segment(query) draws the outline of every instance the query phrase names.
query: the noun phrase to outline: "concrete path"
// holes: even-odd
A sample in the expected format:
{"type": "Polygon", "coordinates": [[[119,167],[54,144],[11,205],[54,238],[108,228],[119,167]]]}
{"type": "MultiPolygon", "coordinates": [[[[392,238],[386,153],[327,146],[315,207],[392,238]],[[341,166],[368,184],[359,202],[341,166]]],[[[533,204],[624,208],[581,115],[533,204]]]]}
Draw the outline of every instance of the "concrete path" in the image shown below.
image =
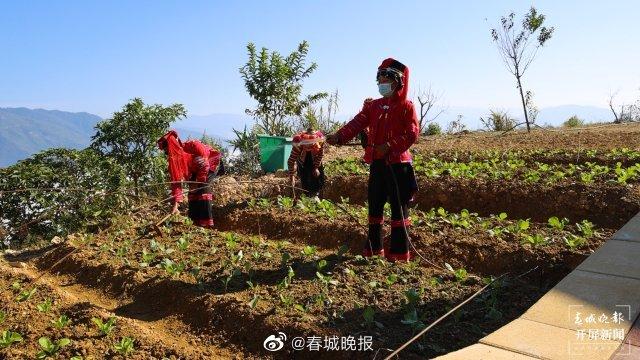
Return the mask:
{"type": "Polygon", "coordinates": [[[475,359],[479,360],[526,359],[557,359],[614,360],[640,359],[640,320],[638,316],[640,308],[640,213],[633,218],[609,240],[525,312],[522,316],[483,338],[476,344],[437,358],[441,360],[475,359]]]}

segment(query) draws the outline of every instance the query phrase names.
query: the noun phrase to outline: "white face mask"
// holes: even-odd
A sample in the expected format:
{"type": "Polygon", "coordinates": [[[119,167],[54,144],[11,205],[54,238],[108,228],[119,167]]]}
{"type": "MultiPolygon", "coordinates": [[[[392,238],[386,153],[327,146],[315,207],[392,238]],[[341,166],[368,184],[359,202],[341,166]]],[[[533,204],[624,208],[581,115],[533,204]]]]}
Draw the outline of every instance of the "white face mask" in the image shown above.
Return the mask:
{"type": "Polygon", "coordinates": [[[380,83],[382,84],[378,84],[379,92],[383,97],[387,97],[391,95],[393,91],[391,83],[380,83]]]}

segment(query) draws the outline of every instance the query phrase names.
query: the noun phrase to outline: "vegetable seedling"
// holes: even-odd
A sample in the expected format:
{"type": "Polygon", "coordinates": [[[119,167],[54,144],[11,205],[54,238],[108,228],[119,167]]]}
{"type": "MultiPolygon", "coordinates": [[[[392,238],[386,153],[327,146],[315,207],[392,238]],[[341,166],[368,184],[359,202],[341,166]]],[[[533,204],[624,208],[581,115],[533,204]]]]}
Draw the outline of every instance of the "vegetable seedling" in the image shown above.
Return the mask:
{"type": "Polygon", "coordinates": [[[253,299],[248,303],[248,304],[251,309],[255,309],[257,307],[258,301],[262,298],[258,295],[254,295],[253,299]]]}
{"type": "Polygon", "coordinates": [[[101,335],[106,336],[108,336],[115,328],[116,320],[114,317],[110,317],[106,322],[103,322],[103,320],[99,318],[91,318],[92,322],[96,325],[96,327],[101,335]]]}
{"type": "Polygon", "coordinates": [[[6,348],[13,344],[13,343],[22,342],[23,338],[22,337],[19,333],[10,331],[3,331],[0,336],[0,348],[6,348]]]}
{"type": "Polygon", "coordinates": [[[39,312],[47,313],[50,311],[52,306],[52,302],[50,298],[47,298],[44,302],[37,305],[36,307],[39,312]]]}
{"type": "Polygon", "coordinates": [[[37,359],[44,359],[55,356],[61,348],[67,346],[72,342],[67,338],[63,338],[54,342],[47,337],[40,337],[38,342],[42,350],[37,354],[37,359]]]}
{"type": "Polygon", "coordinates": [[[189,246],[190,245],[188,240],[186,238],[182,237],[180,237],[178,241],[176,243],[179,250],[183,251],[183,252],[187,250],[189,246]]]}
{"type": "Polygon", "coordinates": [[[126,357],[127,356],[134,351],[134,344],[135,340],[131,338],[127,337],[123,337],[120,341],[114,345],[114,349],[120,354],[126,357]]]}
{"type": "Polygon", "coordinates": [[[554,215],[553,217],[549,218],[548,221],[549,226],[557,230],[563,230],[565,226],[568,222],[568,218],[567,220],[566,218],[560,219],[554,215]]]}
{"type": "Polygon", "coordinates": [[[16,301],[19,302],[23,302],[29,300],[33,295],[36,291],[36,289],[35,287],[30,290],[24,290],[16,297],[16,301]]]}
{"type": "Polygon", "coordinates": [[[61,315],[58,319],[52,320],[51,321],[51,322],[55,328],[60,329],[64,328],[70,321],[68,317],[65,315],[61,315]]]}

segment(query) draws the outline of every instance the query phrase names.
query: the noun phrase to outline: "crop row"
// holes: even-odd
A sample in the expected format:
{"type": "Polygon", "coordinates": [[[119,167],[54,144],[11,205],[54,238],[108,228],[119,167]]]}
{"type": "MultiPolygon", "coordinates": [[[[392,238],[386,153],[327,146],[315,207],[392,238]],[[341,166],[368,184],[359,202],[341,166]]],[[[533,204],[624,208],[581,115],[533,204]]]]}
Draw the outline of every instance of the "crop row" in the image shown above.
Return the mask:
{"type": "MultiPolygon", "coordinates": [[[[528,219],[508,219],[508,214],[504,212],[487,217],[481,217],[464,209],[459,212],[449,212],[441,207],[427,211],[414,210],[411,216],[415,225],[419,227],[421,231],[428,231],[432,233],[442,232],[446,228],[452,228],[461,231],[471,231],[479,233],[485,233],[491,237],[502,238],[507,235],[518,240],[523,244],[538,246],[560,243],[571,249],[579,248],[585,245],[598,234],[593,224],[586,219],[571,225],[567,219],[553,216],[548,219],[547,224],[534,224],[528,219]]],[[[343,198],[341,203],[337,204],[325,199],[318,202],[310,198],[302,197],[296,202],[290,197],[280,196],[276,199],[265,198],[255,199],[249,202],[249,207],[267,209],[275,207],[287,211],[300,211],[333,220],[339,218],[357,219],[361,225],[367,224],[368,214],[366,206],[351,205],[348,200],[343,198]]],[[[391,218],[390,205],[386,204],[384,211],[387,219],[391,218]]]]}
{"type": "MultiPolygon", "coordinates": [[[[445,161],[435,157],[425,158],[420,155],[415,155],[413,164],[416,175],[428,178],[438,178],[444,176],[449,176],[455,178],[507,180],[516,179],[525,181],[529,183],[542,183],[551,184],[561,181],[569,180],[589,184],[596,182],[607,182],[619,184],[625,184],[637,182],[640,177],[640,164],[624,167],[620,162],[614,166],[600,165],[590,162],[582,164],[550,164],[538,162],[530,164],[521,159],[508,159],[494,158],[481,161],[461,162],[457,161],[445,161]]],[[[366,165],[358,159],[350,158],[329,162],[326,166],[326,172],[330,175],[362,175],[368,172],[366,165]]]]}
{"type": "MultiPolygon", "coordinates": [[[[246,306],[253,311],[263,311],[268,308],[286,316],[309,320],[315,317],[329,317],[331,321],[339,321],[347,310],[335,305],[344,303],[344,293],[372,296],[391,296],[398,299],[402,304],[403,313],[399,323],[415,331],[423,327],[425,318],[419,310],[428,292],[439,293],[456,287],[460,291],[475,289],[478,284],[477,280],[467,283],[472,276],[463,268],[454,268],[447,264],[447,274],[434,274],[432,269],[422,268],[417,261],[393,266],[381,258],[376,257],[368,259],[361,256],[346,256],[348,246],[341,246],[333,252],[323,251],[312,245],[296,246],[286,241],[266,240],[258,236],[247,236],[232,232],[213,232],[197,230],[191,233],[181,232],[185,227],[176,222],[162,230],[167,234],[176,229],[170,241],[151,239],[139,253],[130,242],[101,243],[99,239],[76,239],[106,256],[121,262],[120,266],[134,267],[141,271],[188,282],[204,291],[217,293],[241,292],[246,301],[246,306]],[[196,260],[198,256],[207,257],[209,268],[201,261],[196,260]],[[269,274],[269,279],[264,277],[265,272],[269,274]]],[[[370,305],[360,302],[359,307],[361,326],[365,328],[385,328],[377,318],[377,310],[370,305]]],[[[487,306],[492,307],[496,305],[488,301],[487,306]]],[[[490,277],[479,280],[490,282],[490,277]]]]}
{"type": "Polygon", "coordinates": [[[412,150],[413,153],[427,157],[437,157],[449,161],[460,161],[464,162],[488,160],[498,158],[505,160],[524,160],[528,162],[532,162],[537,161],[547,163],[561,162],[564,163],[576,163],[591,162],[600,163],[604,162],[614,164],[618,162],[626,163],[633,162],[640,159],[640,151],[627,148],[622,148],[605,150],[595,149],[523,149],[501,150],[492,149],[482,150],[460,150],[452,148],[453,149],[442,149],[426,151],[412,150]]]}

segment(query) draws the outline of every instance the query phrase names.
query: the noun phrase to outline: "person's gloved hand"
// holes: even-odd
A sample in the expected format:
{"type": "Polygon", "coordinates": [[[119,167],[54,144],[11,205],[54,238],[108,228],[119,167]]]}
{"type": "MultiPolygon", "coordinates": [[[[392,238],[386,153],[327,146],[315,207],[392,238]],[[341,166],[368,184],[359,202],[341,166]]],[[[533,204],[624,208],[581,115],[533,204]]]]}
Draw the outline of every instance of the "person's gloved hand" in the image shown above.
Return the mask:
{"type": "Polygon", "coordinates": [[[319,177],[320,175],[320,170],[316,168],[316,169],[313,170],[313,176],[315,177],[319,177]]]}
{"type": "Polygon", "coordinates": [[[331,135],[327,135],[326,140],[327,143],[331,145],[339,145],[340,141],[340,138],[338,134],[329,134],[331,135]]]}
{"type": "Polygon", "coordinates": [[[387,155],[390,149],[388,143],[386,143],[379,145],[375,146],[374,151],[374,157],[379,158],[383,157],[387,155]]]}
{"type": "Polygon", "coordinates": [[[174,202],[171,213],[174,214],[179,214],[180,210],[179,212],[178,205],[180,204],[176,201],[177,202],[174,202]]]}

